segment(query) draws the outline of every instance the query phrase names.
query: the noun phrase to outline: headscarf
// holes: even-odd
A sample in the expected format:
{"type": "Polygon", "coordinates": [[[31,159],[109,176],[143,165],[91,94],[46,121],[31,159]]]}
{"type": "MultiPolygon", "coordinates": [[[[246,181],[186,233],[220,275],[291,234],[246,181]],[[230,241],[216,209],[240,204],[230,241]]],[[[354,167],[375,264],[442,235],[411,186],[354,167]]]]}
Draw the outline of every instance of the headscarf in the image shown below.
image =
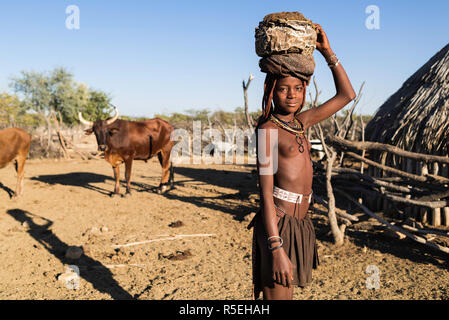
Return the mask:
{"type": "Polygon", "coordinates": [[[288,53],[286,54],[275,54],[268,56],[264,57],[259,61],[259,65],[262,72],[273,75],[277,77],[286,77],[290,76],[298,78],[302,80],[306,81],[307,85],[309,84],[311,76],[313,75],[315,67],[315,63],[313,55],[307,55],[296,53],[288,53]]]}

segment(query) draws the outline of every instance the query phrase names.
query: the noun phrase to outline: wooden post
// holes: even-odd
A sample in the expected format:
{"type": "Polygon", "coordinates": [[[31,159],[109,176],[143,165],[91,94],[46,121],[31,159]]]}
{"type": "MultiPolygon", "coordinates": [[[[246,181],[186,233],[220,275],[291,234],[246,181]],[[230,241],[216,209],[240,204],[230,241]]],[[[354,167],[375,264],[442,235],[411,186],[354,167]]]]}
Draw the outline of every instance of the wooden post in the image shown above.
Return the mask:
{"type": "MultiPolygon", "coordinates": [[[[377,201],[375,197],[368,197],[365,195],[367,201],[369,205],[369,208],[374,212],[378,211],[377,210],[377,201]]],[[[378,171],[379,169],[373,166],[369,165],[368,170],[370,176],[373,177],[378,177],[378,171]]],[[[376,159],[377,159],[379,154],[379,152],[375,151],[373,151],[368,154],[371,155],[367,158],[376,159]]]]}
{"type": "MultiPolygon", "coordinates": [[[[402,171],[406,171],[406,158],[398,156],[394,155],[396,156],[394,156],[398,164],[398,166],[402,171]]],[[[406,210],[402,211],[398,211],[400,210],[396,211],[396,215],[398,219],[404,219],[404,216],[408,216],[406,214],[406,210]]]]}
{"type": "Polygon", "coordinates": [[[426,223],[428,222],[427,209],[427,208],[420,207],[419,210],[419,218],[422,223],[426,223]]]}
{"type": "MultiPolygon", "coordinates": [[[[369,198],[371,205],[371,210],[374,212],[378,211],[377,210],[377,200],[375,197],[369,198]]],[[[379,171],[378,167],[370,166],[370,175],[373,177],[379,177],[378,173],[379,171]]],[[[374,159],[377,161],[379,153],[376,151],[369,154],[373,155],[369,158],[374,159]]]]}
{"type": "MultiPolygon", "coordinates": [[[[366,196],[368,195],[363,195],[364,198],[367,206],[369,209],[375,211],[374,208],[374,203],[372,197],[366,196]]],[[[374,177],[374,170],[373,166],[368,166],[368,175],[372,177],[374,177]]]]}
{"type": "MultiPolygon", "coordinates": [[[[441,210],[440,208],[436,208],[432,210],[432,225],[435,226],[440,226],[441,224],[441,210]]],[[[434,175],[438,175],[439,169],[439,167],[438,162],[434,162],[432,168],[432,172],[434,175]]]]}
{"type": "MultiPolygon", "coordinates": [[[[428,209],[423,207],[420,208],[420,214],[421,220],[424,224],[425,223],[428,221],[428,209]]],[[[429,172],[428,166],[426,162],[422,162],[420,166],[420,172],[419,172],[421,176],[428,174],[429,172]]]]}
{"type": "MultiPolygon", "coordinates": [[[[365,131],[363,119],[362,115],[360,115],[361,131],[361,136],[362,142],[365,142],[365,136],[364,129],[365,131]]],[[[364,164],[362,160],[361,162],[360,173],[362,173],[363,175],[364,169],[364,164]]],[[[364,203],[363,199],[363,195],[361,195],[361,196],[358,200],[359,203],[362,204],[364,203]]],[[[366,157],[365,156],[366,151],[364,149],[362,152],[362,157],[366,157]]]]}
{"type": "Polygon", "coordinates": [[[435,226],[440,226],[441,224],[441,208],[434,208],[432,211],[432,225],[435,226]]]}
{"type": "MultiPolygon", "coordinates": [[[[383,198],[381,203],[381,209],[384,214],[388,213],[389,209],[389,203],[388,199],[384,198],[383,198]]],[[[387,153],[382,159],[383,164],[389,166],[391,166],[390,162],[390,158],[387,153]]],[[[383,177],[387,177],[391,175],[387,172],[384,172],[382,175],[383,177]]],[[[385,188],[380,188],[382,192],[385,192],[385,188]]]]}
{"type": "Polygon", "coordinates": [[[411,173],[415,173],[413,169],[417,166],[413,163],[416,162],[412,159],[409,159],[408,157],[407,162],[407,172],[411,173]]]}
{"type": "MultiPolygon", "coordinates": [[[[421,212],[420,207],[416,206],[414,206],[412,210],[413,210],[413,214],[412,212],[413,217],[419,220],[420,220],[421,216],[421,212]]],[[[422,162],[418,161],[416,161],[415,169],[415,173],[418,174],[422,174],[422,170],[423,166],[422,162]]]]}
{"type": "MultiPolygon", "coordinates": [[[[442,211],[443,219],[443,225],[445,226],[449,226],[449,207],[444,207],[442,211]]],[[[442,164],[441,171],[441,175],[449,178],[449,165],[447,164],[442,164]]]]}
{"type": "MultiPolygon", "coordinates": [[[[408,158],[406,158],[405,165],[406,166],[406,170],[405,171],[409,173],[413,173],[413,160],[408,158]]],[[[411,217],[413,212],[412,207],[410,205],[405,208],[405,213],[407,217],[411,217]]],[[[405,196],[407,197],[405,198],[411,198],[411,195],[409,194],[405,196]]]]}
{"type": "MultiPolygon", "coordinates": [[[[384,212],[384,201],[385,199],[381,197],[378,197],[377,200],[377,211],[381,211],[384,212]]],[[[380,163],[383,165],[385,165],[386,160],[387,152],[382,152],[380,155],[380,163]]],[[[379,169],[379,177],[382,177],[386,176],[386,172],[385,172],[381,169],[379,169]]],[[[382,189],[381,187],[381,191],[383,191],[382,189]]]]}
{"type": "MultiPolygon", "coordinates": [[[[427,223],[428,221],[428,213],[427,215],[428,210],[427,208],[421,207],[419,209],[420,215],[420,219],[422,223],[427,223]]],[[[420,166],[420,175],[423,175],[428,174],[428,168],[426,163],[424,161],[420,166]]]]}
{"type": "Polygon", "coordinates": [[[443,221],[442,225],[447,226],[449,226],[449,207],[444,207],[443,210],[442,215],[443,221]]]}
{"type": "Polygon", "coordinates": [[[331,182],[332,166],[336,159],[337,153],[336,151],[331,151],[332,154],[330,159],[328,159],[326,170],[326,186],[328,198],[329,211],[328,214],[329,222],[332,232],[334,238],[334,242],[337,246],[344,244],[344,228],[342,229],[338,226],[338,222],[336,217],[335,208],[335,199],[333,190],[331,182]]]}

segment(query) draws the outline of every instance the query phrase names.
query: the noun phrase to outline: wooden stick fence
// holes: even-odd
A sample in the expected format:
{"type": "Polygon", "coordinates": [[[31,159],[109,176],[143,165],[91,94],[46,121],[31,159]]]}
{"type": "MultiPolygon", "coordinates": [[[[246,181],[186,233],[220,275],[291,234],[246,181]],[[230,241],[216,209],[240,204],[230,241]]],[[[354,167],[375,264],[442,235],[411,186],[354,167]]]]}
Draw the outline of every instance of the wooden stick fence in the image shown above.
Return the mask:
{"type": "Polygon", "coordinates": [[[424,222],[429,222],[434,226],[449,226],[449,176],[448,171],[449,157],[438,156],[406,151],[394,146],[373,142],[366,142],[346,140],[338,136],[328,135],[326,139],[326,143],[348,156],[361,162],[361,166],[368,165],[368,174],[364,175],[350,168],[334,168],[335,174],[333,178],[336,181],[345,181],[345,189],[362,193],[367,201],[367,205],[371,210],[388,212],[397,207],[406,205],[405,214],[424,222]],[[374,154],[379,151],[381,155],[377,154],[378,161],[369,159],[349,150],[356,150],[374,154]]]}

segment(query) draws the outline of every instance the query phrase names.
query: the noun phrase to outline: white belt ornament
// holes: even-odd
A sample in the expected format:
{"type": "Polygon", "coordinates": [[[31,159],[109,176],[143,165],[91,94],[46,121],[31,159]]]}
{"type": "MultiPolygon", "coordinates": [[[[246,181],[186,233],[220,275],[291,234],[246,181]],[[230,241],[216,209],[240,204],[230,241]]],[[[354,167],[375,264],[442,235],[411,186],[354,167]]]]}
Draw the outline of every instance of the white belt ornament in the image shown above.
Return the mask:
{"type": "MultiPolygon", "coordinates": [[[[273,192],[273,196],[277,198],[288,202],[295,203],[301,203],[304,196],[303,194],[299,194],[287,191],[275,186],[274,187],[273,192]]],[[[312,193],[308,196],[309,198],[308,202],[311,203],[312,193]]]]}

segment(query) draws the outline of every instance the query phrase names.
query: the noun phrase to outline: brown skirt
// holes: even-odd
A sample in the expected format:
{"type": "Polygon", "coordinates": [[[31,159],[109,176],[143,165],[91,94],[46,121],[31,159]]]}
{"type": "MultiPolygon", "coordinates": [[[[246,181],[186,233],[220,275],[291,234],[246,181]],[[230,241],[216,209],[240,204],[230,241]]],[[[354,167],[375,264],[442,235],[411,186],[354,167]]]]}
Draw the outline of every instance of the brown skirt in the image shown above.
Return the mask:
{"type": "MultiPolygon", "coordinates": [[[[310,283],[312,279],[312,269],[316,269],[319,263],[314,227],[311,219],[307,214],[303,219],[299,220],[289,215],[285,215],[281,217],[278,223],[279,234],[283,240],[283,247],[293,266],[293,285],[304,287],[310,283]]],[[[254,299],[258,298],[260,293],[265,286],[272,287],[274,283],[272,269],[272,253],[268,250],[267,235],[263,223],[260,210],[248,227],[250,229],[254,224],[252,254],[253,282],[253,295],[254,299]]]]}

